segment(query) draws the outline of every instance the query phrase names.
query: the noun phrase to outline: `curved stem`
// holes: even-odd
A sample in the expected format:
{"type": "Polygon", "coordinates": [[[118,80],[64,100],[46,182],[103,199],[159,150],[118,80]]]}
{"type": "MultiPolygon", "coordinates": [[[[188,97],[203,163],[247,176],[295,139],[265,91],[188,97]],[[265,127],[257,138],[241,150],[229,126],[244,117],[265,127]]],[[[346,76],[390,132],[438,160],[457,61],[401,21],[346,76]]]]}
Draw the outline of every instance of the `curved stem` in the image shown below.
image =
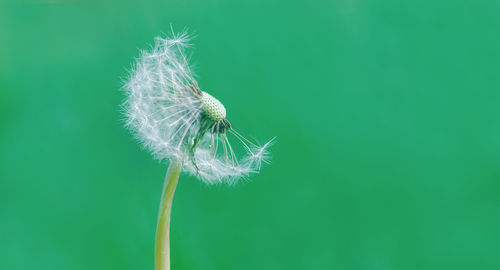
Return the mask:
{"type": "Polygon", "coordinates": [[[155,251],[155,270],[170,270],[170,259],[169,236],[170,216],[174,193],[177,185],[179,176],[182,169],[182,165],[180,161],[172,159],[168,168],[165,179],[163,189],[159,210],[158,220],[156,232],[155,251]]]}

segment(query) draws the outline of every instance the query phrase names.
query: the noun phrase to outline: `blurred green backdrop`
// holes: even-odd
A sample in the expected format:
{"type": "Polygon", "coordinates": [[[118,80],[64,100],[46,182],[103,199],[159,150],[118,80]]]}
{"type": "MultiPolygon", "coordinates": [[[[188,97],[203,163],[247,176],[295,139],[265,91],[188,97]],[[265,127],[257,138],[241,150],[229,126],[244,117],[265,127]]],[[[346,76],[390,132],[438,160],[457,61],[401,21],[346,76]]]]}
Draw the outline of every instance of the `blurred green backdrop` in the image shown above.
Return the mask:
{"type": "Polygon", "coordinates": [[[500,269],[500,71],[499,1],[443,1],[339,0],[321,1],[245,0],[42,1],[4,0],[0,2],[0,269],[74,270],[85,269],[153,269],[153,244],[157,210],[166,164],[154,161],[122,126],[119,106],[124,97],[118,88],[139,48],[147,48],[159,34],[186,27],[196,34],[193,57],[201,87],[221,99],[229,110],[229,119],[242,133],[264,140],[277,135],[277,143],[272,149],[274,162],[248,183],[234,187],[206,186],[194,178],[182,175],[174,202],[172,232],[172,269],[500,269]]]}

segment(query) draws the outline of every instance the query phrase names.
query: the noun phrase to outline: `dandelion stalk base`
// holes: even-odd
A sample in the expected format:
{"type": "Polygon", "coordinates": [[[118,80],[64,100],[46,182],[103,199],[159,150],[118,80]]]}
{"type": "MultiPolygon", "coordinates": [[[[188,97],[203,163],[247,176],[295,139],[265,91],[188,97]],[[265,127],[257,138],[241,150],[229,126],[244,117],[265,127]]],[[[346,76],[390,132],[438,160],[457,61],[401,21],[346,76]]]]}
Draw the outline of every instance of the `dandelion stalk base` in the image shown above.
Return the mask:
{"type": "Polygon", "coordinates": [[[175,159],[172,159],[167,171],[163,188],[159,211],[155,244],[155,270],[170,270],[170,259],[169,236],[170,218],[173,199],[179,176],[182,170],[182,166],[181,162],[175,159]]]}

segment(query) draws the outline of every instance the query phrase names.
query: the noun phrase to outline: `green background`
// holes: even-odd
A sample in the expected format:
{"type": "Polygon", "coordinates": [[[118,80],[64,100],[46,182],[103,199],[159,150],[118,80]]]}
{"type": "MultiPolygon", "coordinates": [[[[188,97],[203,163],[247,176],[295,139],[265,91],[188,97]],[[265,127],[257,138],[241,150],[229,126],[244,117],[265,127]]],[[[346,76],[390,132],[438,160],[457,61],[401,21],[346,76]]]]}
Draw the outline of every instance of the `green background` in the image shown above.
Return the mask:
{"type": "Polygon", "coordinates": [[[119,106],[125,96],[118,89],[139,49],[150,47],[155,36],[186,27],[195,34],[193,62],[202,88],[220,99],[227,107],[230,121],[240,132],[263,141],[277,135],[272,163],[248,182],[235,187],[209,186],[182,174],[174,202],[172,222],[172,269],[500,269],[500,5],[498,1],[440,1],[342,0],[320,1],[251,0],[127,1],[5,1],[0,1],[0,270],[153,269],[154,230],[162,183],[167,164],[154,161],[123,127],[119,106]]]}

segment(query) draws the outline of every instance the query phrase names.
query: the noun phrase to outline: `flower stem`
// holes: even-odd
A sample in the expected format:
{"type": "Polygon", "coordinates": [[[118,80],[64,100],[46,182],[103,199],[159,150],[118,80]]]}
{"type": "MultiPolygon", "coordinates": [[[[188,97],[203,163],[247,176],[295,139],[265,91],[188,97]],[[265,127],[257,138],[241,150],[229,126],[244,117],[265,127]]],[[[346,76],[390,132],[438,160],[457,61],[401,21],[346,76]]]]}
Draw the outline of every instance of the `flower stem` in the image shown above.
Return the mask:
{"type": "Polygon", "coordinates": [[[180,161],[172,159],[168,168],[165,179],[163,189],[160,205],[157,225],[155,247],[155,270],[170,270],[170,255],[169,238],[170,216],[174,193],[177,185],[179,176],[182,169],[182,165],[180,161]]]}

